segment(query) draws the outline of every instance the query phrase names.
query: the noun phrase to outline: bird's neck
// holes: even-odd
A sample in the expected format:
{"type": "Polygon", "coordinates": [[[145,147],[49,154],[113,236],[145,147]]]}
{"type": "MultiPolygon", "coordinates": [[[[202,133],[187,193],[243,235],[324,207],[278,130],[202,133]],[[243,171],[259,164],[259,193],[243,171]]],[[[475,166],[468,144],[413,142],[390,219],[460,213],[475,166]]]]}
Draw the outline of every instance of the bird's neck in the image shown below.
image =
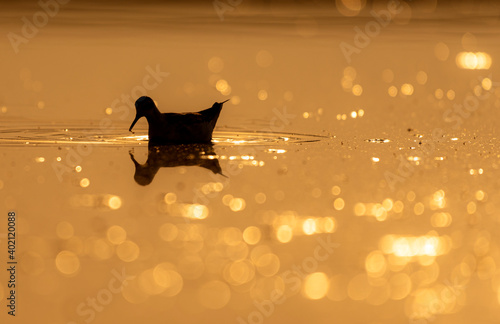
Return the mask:
{"type": "Polygon", "coordinates": [[[145,116],[147,120],[149,125],[157,123],[161,118],[161,113],[156,106],[152,111],[151,113],[146,116],[145,116]]]}

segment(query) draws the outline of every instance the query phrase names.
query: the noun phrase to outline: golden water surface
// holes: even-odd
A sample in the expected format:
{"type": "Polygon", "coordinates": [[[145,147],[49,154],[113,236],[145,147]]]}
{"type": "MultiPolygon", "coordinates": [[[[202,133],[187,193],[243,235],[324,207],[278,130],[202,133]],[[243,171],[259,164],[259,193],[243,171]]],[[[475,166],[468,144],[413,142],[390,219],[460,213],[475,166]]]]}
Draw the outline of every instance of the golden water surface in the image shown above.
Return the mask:
{"type": "Polygon", "coordinates": [[[500,5],[495,1],[278,1],[220,0],[185,4],[149,1],[142,4],[51,0],[46,2],[24,1],[6,4],[1,16],[0,67],[0,264],[0,323],[378,323],[500,323],[500,170],[500,149],[497,126],[500,115],[499,47],[500,5]],[[162,112],[198,111],[227,98],[212,139],[214,144],[148,147],[146,119],[140,119],[132,134],[127,130],[135,115],[133,101],[144,94],[153,98],[162,112]],[[8,248],[9,212],[15,212],[15,250],[8,248]],[[10,267],[15,260],[15,308],[11,308],[10,267]]]}

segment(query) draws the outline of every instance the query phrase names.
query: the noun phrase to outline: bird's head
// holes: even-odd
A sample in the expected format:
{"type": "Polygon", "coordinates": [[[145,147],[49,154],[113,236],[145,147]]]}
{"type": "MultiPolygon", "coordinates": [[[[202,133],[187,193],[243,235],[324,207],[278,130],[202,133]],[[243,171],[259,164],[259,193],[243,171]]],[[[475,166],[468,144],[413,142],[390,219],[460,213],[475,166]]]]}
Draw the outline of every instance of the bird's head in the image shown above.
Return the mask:
{"type": "Polygon", "coordinates": [[[136,116],[129,129],[129,131],[132,131],[132,129],[138,120],[142,117],[148,116],[148,115],[152,114],[155,109],[157,109],[155,102],[149,97],[145,96],[143,96],[138,99],[137,99],[135,103],[136,111],[136,116]]]}

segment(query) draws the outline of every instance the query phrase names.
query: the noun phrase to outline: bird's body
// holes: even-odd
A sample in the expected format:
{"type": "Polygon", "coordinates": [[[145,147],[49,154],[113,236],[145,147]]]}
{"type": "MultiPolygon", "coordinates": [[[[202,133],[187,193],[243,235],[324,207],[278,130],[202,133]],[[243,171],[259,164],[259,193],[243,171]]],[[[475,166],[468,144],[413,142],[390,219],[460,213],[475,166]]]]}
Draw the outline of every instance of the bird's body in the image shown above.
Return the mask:
{"type": "Polygon", "coordinates": [[[148,97],[141,97],[135,103],[137,114],[129,130],[131,131],[138,119],[145,116],[149,125],[148,135],[150,144],[160,145],[165,144],[209,143],[211,143],[213,131],[223,105],[226,101],[219,103],[214,103],[212,107],[198,112],[190,113],[161,113],[156,106],[153,100],[148,97]]]}

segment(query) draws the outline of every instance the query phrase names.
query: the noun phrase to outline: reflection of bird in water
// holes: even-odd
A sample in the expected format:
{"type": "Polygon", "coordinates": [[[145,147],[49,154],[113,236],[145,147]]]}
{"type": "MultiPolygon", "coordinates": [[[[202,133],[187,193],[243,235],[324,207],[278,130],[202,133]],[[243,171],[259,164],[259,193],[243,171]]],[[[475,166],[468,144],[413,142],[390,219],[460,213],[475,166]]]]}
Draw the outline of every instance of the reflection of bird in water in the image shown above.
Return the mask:
{"type": "Polygon", "coordinates": [[[210,170],[214,173],[223,175],[218,159],[215,156],[215,152],[212,144],[183,144],[179,145],[157,146],[150,145],[148,149],[148,157],[147,162],[141,165],[136,161],[132,152],[129,153],[135,166],[135,173],[134,178],[137,183],[144,186],[150,184],[153,180],[156,174],[161,167],[192,166],[199,166],[210,170]]]}
{"type": "Polygon", "coordinates": [[[155,102],[149,97],[143,96],[138,99],[135,103],[136,111],[136,116],[129,129],[130,132],[138,120],[142,117],[146,117],[149,125],[149,143],[156,145],[163,144],[198,143],[210,143],[212,138],[213,131],[223,105],[226,101],[219,103],[214,103],[212,107],[195,113],[161,113],[156,106],[155,102]]]}

